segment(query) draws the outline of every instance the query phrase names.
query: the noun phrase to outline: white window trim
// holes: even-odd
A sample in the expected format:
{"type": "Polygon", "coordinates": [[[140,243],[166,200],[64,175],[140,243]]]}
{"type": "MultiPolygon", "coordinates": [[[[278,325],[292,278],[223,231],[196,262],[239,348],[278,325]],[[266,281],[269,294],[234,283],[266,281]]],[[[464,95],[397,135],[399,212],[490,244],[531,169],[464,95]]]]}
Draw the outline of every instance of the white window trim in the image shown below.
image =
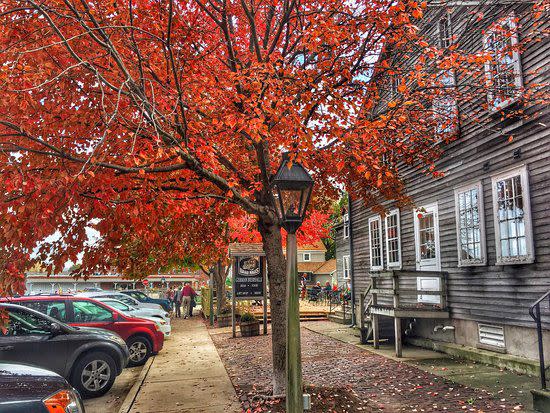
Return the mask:
{"type": "Polygon", "coordinates": [[[369,218],[368,223],[369,245],[369,259],[370,267],[371,271],[378,271],[383,270],[384,266],[384,255],[382,225],[382,220],[380,215],[369,218]],[[378,221],[379,234],[380,240],[380,257],[381,265],[377,266],[373,266],[372,248],[371,241],[371,222],[376,222],[374,221],[378,221]]]}
{"type": "Polygon", "coordinates": [[[492,181],[493,208],[496,251],[497,258],[496,265],[505,265],[526,264],[533,263],[535,260],[532,224],[529,183],[527,165],[522,165],[513,169],[504,171],[491,177],[492,181]],[[508,179],[520,175],[520,180],[522,187],[522,194],[524,206],[524,213],[527,255],[523,257],[512,257],[503,259],[500,241],[500,227],[498,219],[498,198],[496,185],[497,181],[508,179]]]}
{"type": "Polygon", "coordinates": [[[345,239],[349,238],[349,215],[347,212],[345,215],[344,213],[343,220],[344,225],[343,228],[343,238],[345,239]]]}
{"type": "MultiPolygon", "coordinates": [[[[515,97],[503,101],[495,105],[493,102],[493,98],[490,86],[492,78],[491,65],[488,61],[484,63],[485,69],[485,77],[488,88],[487,94],[488,108],[492,113],[505,108],[516,102],[521,96],[519,90],[515,97]]],[[[512,54],[514,61],[515,86],[519,89],[523,87],[523,75],[521,66],[520,55],[517,50],[513,50],[512,54]]],[[[512,13],[495,24],[509,23],[513,33],[510,39],[513,47],[517,46],[519,40],[518,29],[515,20],[516,14],[512,13]]],[[[483,37],[483,47],[485,51],[488,51],[488,39],[493,30],[490,26],[483,37]]]]}
{"type": "Polygon", "coordinates": [[[455,211],[456,229],[457,241],[458,263],[458,267],[483,266],[487,264],[486,240],[485,227],[485,217],[482,181],[477,182],[464,185],[455,189],[455,211]],[[461,260],[460,226],[459,194],[472,189],[477,187],[478,193],[478,209],[480,220],[480,233],[481,255],[481,261],[461,260]]]}
{"type": "Polygon", "coordinates": [[[308,253],[303,253],[303,261],[306,262],[310,262],[311,260],[311,253],[307,252],[308,253]],[[307,255],[307,260],[306,258],[307,255]]]}
{"type": "Polygon", "coordinates": [[[351,269],[350,268],[350,255],[345,255],[344,254],[342,263],[343,267],[343,272],[342,272],[344,281],[345,280],[349,280],[351,279],[350,274],[351,269]],[[347,263],[347,267],[348,275],[346,275],[346,261],[347,263]]]}
{"type": "Polygon", "coordinates": [[[386,248],[386,261],[388,269],[398,269],[398,270],[402,268],[402,261],[401,238],[400,215],[399,209],[394,209],[389,211],[385,218],[386,248]],[[389,248],[388,225],[388,218],[393,215],[397,215],[397,231],[398,253],[399,258],[398,262],[390,262],[389,248]]]}
{"type": "Polygon", "coordinates": [[[452,23],[451,18],[451,14],[447,12],[445,16],[445,17],[440,18],[437,22],[438,41],[440,49],[441,48],[445,48],[449,47],[453,44],[452,23]],[[442,45],[441,27],[441,23],[444,19],[447,22],[448,26],[449,33],[449,38],[447,38],[449,45],[447,46],[442,45]]]}
{"type": "Polygon", "coordinates": [[[426,204],[414,210],[413,211],[414,232],[415,246],[416,270],[421,271],[441,271],[441,258],[440,245],[439,228],[438,203],[433,203],[431,204],[426,204]],[[422,269],[421,261],[420,257],[419,232],[419,220],[417,216],[421,209],[434,209],[434,225],[436,249],[436,257],[435,262],[432,269],[422,269]]]}

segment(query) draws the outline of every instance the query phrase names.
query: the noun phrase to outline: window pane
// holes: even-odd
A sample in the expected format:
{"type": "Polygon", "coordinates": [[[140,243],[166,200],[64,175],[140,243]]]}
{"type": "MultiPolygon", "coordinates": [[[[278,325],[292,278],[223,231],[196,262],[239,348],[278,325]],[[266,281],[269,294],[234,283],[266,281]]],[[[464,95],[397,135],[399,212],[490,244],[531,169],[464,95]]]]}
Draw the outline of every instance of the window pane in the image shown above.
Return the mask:
{"type": "Polygon", "coordinates": [[[474,262],[480,262],[483,260],[481,248],[481,233],[482,229],[480,219],[480,196],[478,187],[473,187],[457,194],[458,204],[457,206],[459,219],[458,220],[459,233],[458,233],[460,249],[459,252],[462,263],[474,262]],[[459,201],[463,198],[463,202],[459,201]]]}
{"type": "Polygon", "coordinates": [[[75,322],[79,323],[94,322],[104,322],[113,321],[112,312],[92,302],[88,301],[73,301],[74,312],[75,322]]]}

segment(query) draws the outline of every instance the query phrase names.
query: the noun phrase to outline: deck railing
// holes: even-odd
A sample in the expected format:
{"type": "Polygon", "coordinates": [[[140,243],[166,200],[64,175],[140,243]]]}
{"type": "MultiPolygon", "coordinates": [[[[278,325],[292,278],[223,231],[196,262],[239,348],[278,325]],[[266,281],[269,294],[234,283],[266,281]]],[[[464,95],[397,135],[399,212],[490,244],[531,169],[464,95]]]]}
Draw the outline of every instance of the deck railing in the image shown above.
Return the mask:
{"type": "Polygon", "coordinates": [[[550,306],[550,291],[545,294],[534,303],[530,306],[529,313],[536,323],[538,343],[539,359],[540,379],[542,391],[547,389],[546,381],[546,370],[544,356],[543,339],[542,324],[541,309],[541,305],[545,300],[549,300],[549,308],[550,306]]]}
{"type": "Polygon", "coordinates": [[[396,309],[408,309],[412,308],[419,309],[443,309],[447,308],[447,297],[446,278],[447,274],[445,272],[411,271],[389,271],[389,272],[371,273],[371,286],[370,293],[372,297],[371,302],[371,306],[376,307],[390,307],[396,309]]]}

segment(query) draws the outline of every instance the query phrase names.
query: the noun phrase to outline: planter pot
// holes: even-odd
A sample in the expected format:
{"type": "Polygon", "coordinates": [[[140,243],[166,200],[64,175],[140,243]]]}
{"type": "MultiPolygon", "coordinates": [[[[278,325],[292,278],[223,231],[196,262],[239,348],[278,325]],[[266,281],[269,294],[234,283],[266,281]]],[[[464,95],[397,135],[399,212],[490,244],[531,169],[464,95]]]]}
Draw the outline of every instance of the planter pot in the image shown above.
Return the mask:
{"type": "Polygon", "coordinates": [[[231,318],[232,320],[231,314],[227,314],[229,315],[221,315],[217,317],[217,326],[220,327],[227,327],[231,325],[231,318]]]}
{"type": "Polygon", "coordinates": [[[251,321],[249,322],[241,322],[240,325],[241,336],[243,337],[258,336],[260,333],[260,325],[259,321],[251,321]]]}

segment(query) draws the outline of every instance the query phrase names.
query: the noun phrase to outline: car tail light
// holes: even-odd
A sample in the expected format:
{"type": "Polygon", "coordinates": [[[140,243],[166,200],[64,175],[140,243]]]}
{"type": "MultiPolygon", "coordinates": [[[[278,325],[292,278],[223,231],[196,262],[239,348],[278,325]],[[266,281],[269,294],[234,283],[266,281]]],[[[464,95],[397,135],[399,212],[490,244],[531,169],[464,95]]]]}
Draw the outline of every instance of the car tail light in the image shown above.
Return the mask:
{"type": "Polygon", "coordinates": [[[82,413],[83,409],[80,402],[78,398],[74,392],[69,390],[61,390],[44,400],[43,402],[49,413],[82,413]]]}

